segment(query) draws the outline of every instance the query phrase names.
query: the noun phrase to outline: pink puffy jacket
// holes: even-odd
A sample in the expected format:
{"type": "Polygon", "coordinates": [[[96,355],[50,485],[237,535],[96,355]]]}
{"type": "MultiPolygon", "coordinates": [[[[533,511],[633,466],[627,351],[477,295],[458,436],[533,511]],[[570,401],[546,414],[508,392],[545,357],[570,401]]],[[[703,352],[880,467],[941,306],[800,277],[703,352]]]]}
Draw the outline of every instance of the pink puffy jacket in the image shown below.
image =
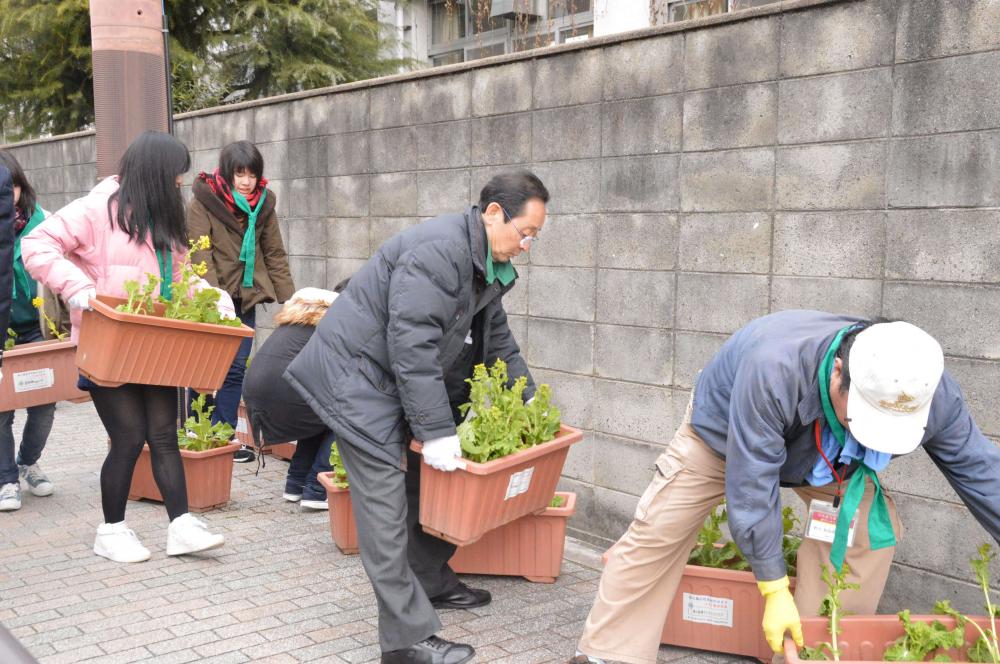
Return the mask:
{"type": "MultiPolygon", "coordinates": [[[[100,181],[89,194],[73,201],[53,214],[43,223],[22,239],[22,254],[25,267],[32,277],[67,300],[84,289],[94,288],[98,294],[125,297],[124,282],[130,280],[144,282],[146,273],[159,275],[159,265],[151,241],[141,245],[135,243],[113,223],[108,210],[108,199],[119,187],[117,175],[100,181]]],[[[172,261],[175,282],[179,281],[181,262],[188,252],[173,252],[172,261]]],[[[74,308],[71,312],[72,340],[77,340],[81,311],[74,308]]],[[[233,304],[229,295],[220,291],[220,310],[233,313],[233,304]]],[[[212,287],[203,281],[196,288],[212,287]]]]}

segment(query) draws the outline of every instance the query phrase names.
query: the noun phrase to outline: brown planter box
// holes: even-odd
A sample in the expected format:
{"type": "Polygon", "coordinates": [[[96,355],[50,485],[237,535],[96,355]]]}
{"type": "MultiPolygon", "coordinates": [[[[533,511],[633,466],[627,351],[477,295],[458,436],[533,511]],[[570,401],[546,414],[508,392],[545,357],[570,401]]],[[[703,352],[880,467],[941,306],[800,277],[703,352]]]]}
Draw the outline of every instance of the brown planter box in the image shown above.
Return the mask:
{"type": "Polygon", "coordinates": [[[3,354],[4,362],[3,366],[4,380],[0,381],[0,411],[8,411],[67,400],[76,401],[90,400],[87,392],[77,389],[79,374],[76,364],[77,344],[71,341],[50,340],[19,345],[3,354]]]}
{"type": "Polygon", "coordinates": [[[290,461],[295,452],[297,444],[296,442],[290,442],[274,445],[266,448],[275,458],[287,461],[290,461]]]}
{"type": "MultiPolygon", "coordinates": [[[[254,445],[253,436],[253,430],[250,422],[245,404],[241,400],[238,406],[237,421],[237,425],[235,428],[235,438],[240,444],[252,449],[256,449],[254,445]]],[[[271,454],[273,450],[265,445],[262,449],[263,454],[271,454]]],[[[260,444],[264,445],[263,439],[260,444]]]]}
{"type": "MultiPolygon", "coordinates": [[[[127,383],[183,387],[190,387],[200,392],[212,392],[221,387],[242,340],[255,334],[253,329],[245,326],[233,327],[169,319],[158,316],[127,314],[114,309],[126,299],[99,295],[90,301],[94,310],[83,312],[77,352],[77,364],[81,372],[99,386],[114,387],[127,383]]],[[[156,305],[155,310],[162,315],[164,305],[156,305]]]]}
{"type": "MultiPolygon", "coordinates": [[[[223,447],[197,452],[180,449],[188,496],[189,510],[193,512],[204,512],[226,504],[230,501],[233,464],[233,456],[240,446],[236,443],[231,443],[223,447]]],[[[162,502],[163,498],[153,478],[150,453],[148,445],[144,445],[135,467],[129,492],[129,499],[134,500],[147,499],[162,502]]]]}
{"type": "MultiPolygon", "coordinates": [[[[840,652],[840,664],[856,664],[882,662],[885,649],[896,639],[905,633],[897,615],[870,615],[866,616],[847,616],[838,621],[842,630],[838,637],[838,648],[840,652]]],[[[821,642],[831,642],[827,618],[802,618],[804,644],[814,647],[821,642]]],[[[798,649],[792,638],[786,638],[784,645],[785,660],[789,664],[798,664],[804,661],[798,657],[798,649]]],[[[955,618],[936,615],[913,615],[910,620],[926,622],[939,621],[951,630],[955,627],[955,618]]],[[[978,631],[971,623],[966,625],[966,642],[970,647],[980,635],[978,631]]],[[[967,661],[967,651],[946,650],[953,663],[967,661]]],[[[971,618],[983,628],[990,628],[990,618],[977,616],[971,618]]]]}
{"type": "MultiPolygon", "coordinates": [[[[554,493],[570,446],[582,439],[581,431],[562,424],[559,434],[553,440],[496,460],[484,463],[465,461],[465,467],[451,472],[437,471],[422,461],[420,495],[420,522],[426,532],[461,546],[473,543],[488,532],[526,515],[538,513],[546,509],[554,493]]],[[[423,444],[413,440],[410,448],[419,453],[423,444]]]]}
{"type": "Polygon", "coordinates": [[[568,520],[575,512],[576,493],[559,492],[555,495],[565,497],[565,504],[560,508],[549,507],[540,514],[525,516],[488,533],[472,544],[459,547],[449,563],[456,573],[486,575],[521,576],[532,582],[545,583],[554,583],[560,573],[565,543],[565,531],[568,520]]]}
{"type": "Polygon", "coordinates": [[[358,552],[358,539],[349,489],[334,487],[332,480],[332,472],[318,473],[318,479],[327,491],[328,501],[328,511],[332,538],[340,551],[346,554],[353,554],[358,552]]]}

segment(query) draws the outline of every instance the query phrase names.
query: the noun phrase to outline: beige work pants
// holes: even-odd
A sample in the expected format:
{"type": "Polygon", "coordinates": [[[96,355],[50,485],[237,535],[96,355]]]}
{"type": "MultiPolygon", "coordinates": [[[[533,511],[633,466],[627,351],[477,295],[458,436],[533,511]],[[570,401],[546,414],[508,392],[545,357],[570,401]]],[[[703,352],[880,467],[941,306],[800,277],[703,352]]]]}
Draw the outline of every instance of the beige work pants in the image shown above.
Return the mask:
{"type": "MultiPolygon", "coordinates": [[[[725,461],[713,452],[690,425],[691,407],[690,403],[685,418],[666,451],[658,459],[656,473],[638,503],[632,524],[612,549],[600,580],[597,596],[586,622],[578,649],[589,656],[634,664],[655,664],[663,625],[704,518],[723,500],[725,488],[725,461]]],[[[850,579],[862,582],[862,591],[842,594],[845,609],[858,613],[874,613],[887,577],[894,549],[867,551],[867,517],[872,495],[870,487],[859,509],[858,526],[854,546],[848,549],[847,560],[853,571],[850,579]]],[[[799,551],[796,601],[802,615],[816,615],[826,588],[820,578],[820,565],[828,560],[830,545],[805,539],[799,551]]],[[[802,500],[832,496],[834,487],[807,487],[797,491],[802,500]]],[[[887,497],[892,522],[899,539],[901,531],[894,503],[887,497]]]]}

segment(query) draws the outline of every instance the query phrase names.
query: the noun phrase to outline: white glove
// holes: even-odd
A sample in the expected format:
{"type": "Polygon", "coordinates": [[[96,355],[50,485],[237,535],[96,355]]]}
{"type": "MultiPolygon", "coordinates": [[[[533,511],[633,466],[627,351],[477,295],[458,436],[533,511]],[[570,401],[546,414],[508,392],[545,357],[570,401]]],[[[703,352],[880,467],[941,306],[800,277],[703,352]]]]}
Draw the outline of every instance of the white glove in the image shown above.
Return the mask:
{"type": "Polygon", "coordinates": [[[223,289],[215,288],[219,293],[219,298],[217,302],[217,310],[221,318],[225,320],[236,319],[235,308],[231,298],[223,289]]]}
{"type": "Polygon", "coordinates": [[[423,446],[422,451],[423,458],[426,463],[437,470],[450,472],[465,465],[461,458],[461,445],[457,435],[453,435],[426,441],[423,446]]]}
{"type": "Polygon", "coordinates": [[[91,310],[90,300],[96,297],[96,290],[93,288],[85,288],[69,298],[68,303],[71,309],[91,310]]]}

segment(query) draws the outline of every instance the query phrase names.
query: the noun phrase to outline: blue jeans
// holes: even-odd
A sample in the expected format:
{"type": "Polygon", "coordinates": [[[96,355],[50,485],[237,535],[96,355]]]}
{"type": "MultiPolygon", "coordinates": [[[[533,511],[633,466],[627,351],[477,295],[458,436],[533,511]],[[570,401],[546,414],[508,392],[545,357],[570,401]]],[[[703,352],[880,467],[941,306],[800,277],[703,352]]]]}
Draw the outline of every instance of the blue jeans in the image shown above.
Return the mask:
{"type": "MultiPolygon", "coordinates": [[[[226,422],[235,429],[237,421],[237,412],[242,393],[243,382],[246,370],[246,364],[252,348],[253,337],[248,337],[243,339],[233,362],[229,369],[223,385],[216,393],[214,400],[215,409],[211,418],[213,423],[226,422]]],[[[237,314],[241,321],[247,326],[255,329],[255,308],[246,312],[237,314]]],[[[197,398],[197,393],[191,389],[191,398],[197,398]]],[[[213,403],[212,397],[208,397],[206,401],[209,405],[213,403]]],[[[241,308],[237,303],[236,308],[241,308]]]]}
{"type": "Polygon", "coordinates": [[[330,453],[334,438],[333,433],[327,430],[319,434],[302,439],[297,442],[295,452],[290,462],[286,480],[285,491],[293,494],[301,492],[306,500],[326,500],[326,492],[317,479],[318,473],[331,471],[331,467],[329,461],[330,453]]]}
{"type": "MultiPolygon", "coordinates": [[[[32,465],[38,461],[45,446],[53,424],[55,408],[55,403],[31,407],[27,409],[27,417],[19,450],[15,453],[16,444],[13,432],[13,426],[15,411],[0,412],[0,485],[19,482],[18,465],[32,465]]],[[[42,335],[39,329],[18,336],[19,344],[43,340],[42,335]]]]}

